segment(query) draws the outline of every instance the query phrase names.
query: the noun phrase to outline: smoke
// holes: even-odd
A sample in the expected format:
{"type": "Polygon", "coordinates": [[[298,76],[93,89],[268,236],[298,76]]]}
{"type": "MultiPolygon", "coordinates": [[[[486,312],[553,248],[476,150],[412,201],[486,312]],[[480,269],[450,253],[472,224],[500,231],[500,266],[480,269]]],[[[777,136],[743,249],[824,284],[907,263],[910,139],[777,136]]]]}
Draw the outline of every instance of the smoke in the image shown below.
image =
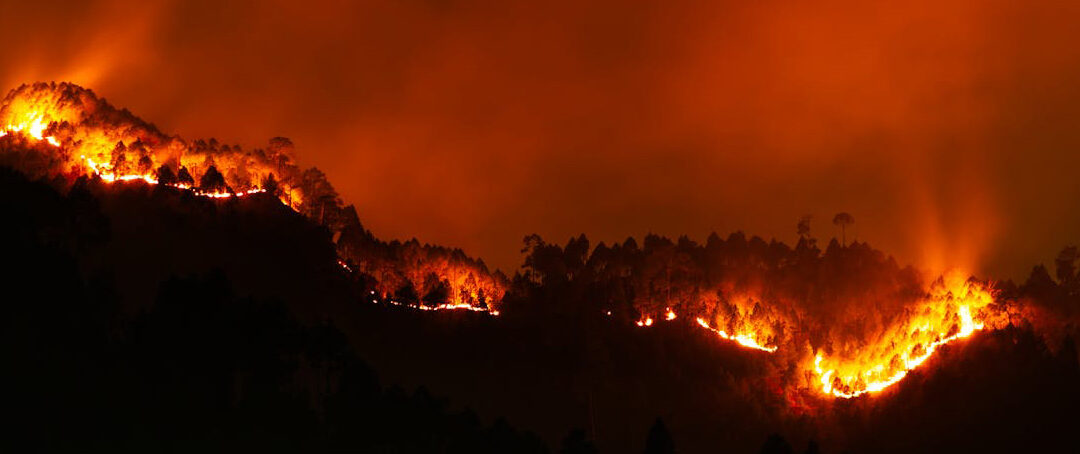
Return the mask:
{"type": "Polygon", "coordinates": [[[1027,264],[1049,259],[1080,230],[1075,179],[1080,138],[1073,125],[1079,103],[1080,50],[1067,45],[1080,15],[1074,2],[917,2],[883,7],[843,0],[821,5],[727,2],[541,2],[533,5],[461,1],[307,3],[159,2],[149,5],[104,2],[81,5],[42,2],[4,5],[0,19],[6,87],[37,80],[73,80],[157,122],[165,130],[251,146],[276,135],[293,138],[304,165],[322,167],[347,202],[355,203],[370,228],[380,235],[460,246],[505,270],[518,267],[521,236],[533,232],[560,239],[587,230],[594,239],[615,240],[650,231],[670,235],[742,229],[783,239],[794,238],[794,222],[804,213],[814,214],[817,237],[839,234],[827,221],[839,210],[855,215],[852,234],[919,266],[1017,277],[1027,273],[1027,264]]]}

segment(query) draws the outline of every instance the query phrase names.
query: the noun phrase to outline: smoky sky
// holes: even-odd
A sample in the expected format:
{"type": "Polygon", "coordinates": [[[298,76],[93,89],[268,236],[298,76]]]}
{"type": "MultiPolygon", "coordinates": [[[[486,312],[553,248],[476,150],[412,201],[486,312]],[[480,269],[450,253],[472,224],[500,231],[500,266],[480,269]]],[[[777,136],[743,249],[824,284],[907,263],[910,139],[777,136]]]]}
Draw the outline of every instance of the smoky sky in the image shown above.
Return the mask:
{"type": "Polygon", "coordinates": [[[845,210],[857,219],[848,234],[893,254],[901,261],[936,268],[956,266],[1001,277],[1021,277],[1036,263],[1049,262],[1063,245],[1080,241],[1080,50],[1074,35],[1080,27],[1080,3],[993,1],[834,2],[744,1],[664,2],[627,0],[515,2],[502,1],[396,0],[341,2],[0,2],[0,79],[5,89],[37,80],[68,80],[85,86],[167,131],[187,138],[212,137],[253,148],[278,135],[295,141],[301,165],[320,167],[375,235],[457,246],[508,272],[519,267],[522,236],[534,232],[558,243],[584,231],[593,241],[616,241],[650,232],[703,240],[711,230],[724,235],[736,230],[791,242],[799,216],[813,214],[812,234],[822,240],[840,235],[832,214],[845,210]]]}

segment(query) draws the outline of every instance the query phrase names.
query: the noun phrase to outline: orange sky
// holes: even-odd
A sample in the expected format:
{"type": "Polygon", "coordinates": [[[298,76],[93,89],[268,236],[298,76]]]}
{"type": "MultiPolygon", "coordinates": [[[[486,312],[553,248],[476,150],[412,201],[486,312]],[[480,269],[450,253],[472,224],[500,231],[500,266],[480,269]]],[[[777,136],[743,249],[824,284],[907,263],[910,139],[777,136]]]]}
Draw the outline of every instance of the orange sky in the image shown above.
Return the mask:
{"type": "Polygon", "coordinates": [[[346,200],[356,205],[364,223],[382,238],[408,238],[460,247],[507,271],[517,267],[522,236],[534,232],[557,242],[584,231],[595,242],[651,232],[703,239],[713,229],[724,235],[734,230],[792,241],[799,215],[815,214],[814,231],[820,239],[837,235],[831,216],[842,209],[855,215],[854,234],[908,262],[934,267],[957,266],[998,276],[1023,276],[1035,262],[1050,262],[1063,245],[1080,241],[1080,50],[1074,35],[1080,27],[1080,2],[913,1],[873,8],[865,2],[723,1],[683,2],[627,1],[480,2],[390,0],[346,2],[102,2],[68,6],[67,2],[0,2],[0,84],[6,88],[35,80],[71,80],[171,132],[261,147],[273,135],[293,138],[303,165],[323,168],[346,200]]]}

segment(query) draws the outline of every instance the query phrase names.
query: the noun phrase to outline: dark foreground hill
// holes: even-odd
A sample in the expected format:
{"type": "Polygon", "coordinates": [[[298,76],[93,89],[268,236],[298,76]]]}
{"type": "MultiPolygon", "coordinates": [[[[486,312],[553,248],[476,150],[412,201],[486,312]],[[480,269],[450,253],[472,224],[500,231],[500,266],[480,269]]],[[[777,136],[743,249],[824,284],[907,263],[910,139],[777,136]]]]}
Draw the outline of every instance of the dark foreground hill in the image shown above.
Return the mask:
{"type": "Polygon", "coordinates": [[[950,346],[890,392],[864,399],[792,401],[777,384],[786,371],[765,356],[686,327],[682,319],[644,330],[592,311],[577,314],[525,302],[497,318],[477,313],[422,312],[368,303],[366,284],[341,271],[329,232],[267,197],[208,200],[175,189],[138,184],[105,185],[85,178],[63,192],[4,168],[0,173],[3,255],[11,266],[0,282],[4,303],[5,410],[9,415],[4,451],[146,451],[260,450],[297,452],[559,452],[571,430],[582,429],[565,447],[588,453],[583,438],[591,438],[602,452],[641,452],[655,420],[662,417],[666,431],[653,431],[650,445],[663,448],[667,431],[678,452],[757,452],[771,433],[781,434],[766,446],[782,449],[787,442],[801,451],[812,439],[826,452],[1010,452],[1076,448],[1080,413],[1080,376],[1075,341],[1068,336],[1050,345],[1028,328],[1014,327],[950,346]]]}

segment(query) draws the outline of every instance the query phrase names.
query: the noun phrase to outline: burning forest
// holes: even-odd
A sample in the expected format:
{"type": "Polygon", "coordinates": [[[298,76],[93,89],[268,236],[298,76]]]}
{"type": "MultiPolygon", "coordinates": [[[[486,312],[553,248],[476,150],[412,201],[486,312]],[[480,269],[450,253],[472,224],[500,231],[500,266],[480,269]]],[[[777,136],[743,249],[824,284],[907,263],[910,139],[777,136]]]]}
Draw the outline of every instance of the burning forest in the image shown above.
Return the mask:
{"type": "Polygon", "coordinates": [[[1080,25],[1080,1],[829,2],[423,1],[259,2],[0,0],[0,242],[7,268],[0,275],[0,392],[7,417],[0,452],[257,452],[441,454],[950,453],[1076,452],[1080,440],[1080,127],[1080,46],[1071,45],[1080,25]]]}
{"type": "MultiPolygon", "coordinates": [[[[714,233],[702,244],[684,236],[674,240],[654,234],[610,244],[592,244],[585,235],[572,238],[563,246],[546,242],[538,235],[525,236],[523,267],[510,278],[460,250],[409,241],[382,241],[361,224],[357,209],[343,201],[321,170],[300,168],[292,141],[273,137],[265,148],[246,148],[210,140],[190,140],[164,133],[126,110],[117,109],[87,89],[68,83],[37,83],[14,88],[0,103],[0,163],[67,195],[73,202],[115,193],[150,190],[162,196],[204,200],[211,211],[250,201],[279,205],[320,232],[313,244],[329,244],[333,250],[332,270],[319,277],[342,291],[337,300],[369,306],[401,306],[418,310],[416,316],[439,320],[448,312],[479,312],[498,317],[485,326],[541,325],[538,337],[584,323],[584,334],[627,327],[637,333],[677,330],[679,337],[701,332],[711,341],[706,348],[723,351],[725,344],[744,352],[755,374],[734,380],[761,412],[789,424],[804,417],[835,418],[844,402],[867,403],[903,394],[908,376],[929,377],[958,357],[951,349],[975,339],[1024,330],[1034,332],[1059,355],[1080,357],[1056,347],[1074,342],[1080,287],[1076,247],[1066,248],[1055,261],[1055,279],[1039,266],[1025,285],[980,278],[958,269],[938,274],[898,264],[894,258],[864,242],[832,239],[822,251],[806,217],[799,224],[796,246],[735,232],[724,238],[714,233]]],[[[306,356],[296,374],[313,374],[328,387],[302,391],[311,395],[331,395],[347,388],[348,377],[306,356]]],[[[323,307],[298,305],[297,313],[335,313],[335,320],[355,318],[354,308],[336,303],[323,307]]],[[[180,296],[186,287],[225,286],[213,279],[176,284],[180,296]]],[[[490,338],[479,338],[487,349],[509,348],[490,338]]],[[[819,437],[845,438],[820,427],[810,430],[819,437]]],[[[314,259],[312,271],[326,265],[326,260],[314,259]]],[[[176,303],[164,294],[164,307],[176,303]]],[[[855,220],[844,214],[844,227],[855,220]]]]}
{"type": "Polygon", "coordinates": [[[801,397],[814,393],[829,397],[850,398],[886,390],[933,356],[942,346],[985,331],[1026,323],[1023,310],[1004,298],[992,283],[956,272],[930,278],[913,268],[900,268],[893,259],[861,242],[842,247],[834,240],[823,253],[812,238],[804,237],[794,249],[775,241],[770,243],[736,233],[723,240],[714,233],[703,246],[683,236],[676,242],[652,234],[640,249],[632,238],[611,247],[601,244],[590,252],[586,237],[571,239],[565,247],[548,244],[538,237],[528,239],[525,279],[536,293],[551,287],[564,289],[564,298],[584,298],[595,311],[629,320],[642,329],[684,318],[725,340],[776,357],[776,361],[792,366],[796,372],[784,378],[793,394],[801,397]]]}
{"type": "Polygon", "coordinates": [[[417,308],[423,302],[425,308],[487,309],[497,305],[505,290],[505,276],[489,272],[483,262],[468,257],[461,251],[409,242],[381,242],[362,226],[353,206],[345,206],[323,173],[315,168],[303,170],[296,164],[294,147],[289,138],[271,138],[267,147],[244,150],[241,146],[223,144],[214,139],[189,141],[165,134],[127,111],[114,108],[91,91],[69,83],[36,83],[11,90],[0,105],[0,145],[2,162],[35,177],[64,177],[71,181],[80,176],[99,178],[107,183],[136,181],[176,188],[204,198],[232,198],[264,193],[278,198],[285,205],[328,229],[337,240],[344,266],[375,280],[380,298],[400,300],[417,308]]]}

